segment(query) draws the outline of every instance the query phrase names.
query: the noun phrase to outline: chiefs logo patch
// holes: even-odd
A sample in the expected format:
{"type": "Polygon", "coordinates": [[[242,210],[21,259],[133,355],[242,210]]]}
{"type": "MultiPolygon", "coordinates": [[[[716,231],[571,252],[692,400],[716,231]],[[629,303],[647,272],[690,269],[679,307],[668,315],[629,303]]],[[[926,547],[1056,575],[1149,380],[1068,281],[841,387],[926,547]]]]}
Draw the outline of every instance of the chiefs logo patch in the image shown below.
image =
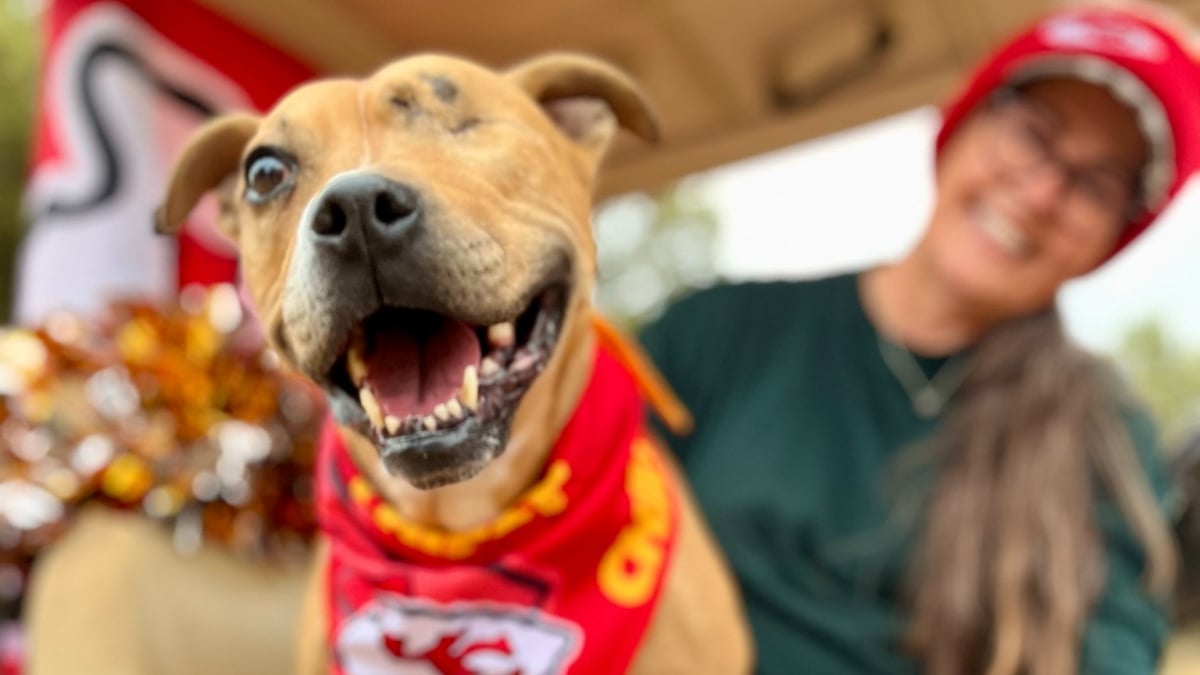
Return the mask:
{"type": "Polygon", "coordinates": [[[458,602],[442,605],[402,596],[378,596],[349,617],[338,632],[335,647],[337,658],[346,675],[548,675],[564,673],[578,655],[582,641],[581,631],[575,625],[547,615],[536,609],[489,603],[458,602]]]}

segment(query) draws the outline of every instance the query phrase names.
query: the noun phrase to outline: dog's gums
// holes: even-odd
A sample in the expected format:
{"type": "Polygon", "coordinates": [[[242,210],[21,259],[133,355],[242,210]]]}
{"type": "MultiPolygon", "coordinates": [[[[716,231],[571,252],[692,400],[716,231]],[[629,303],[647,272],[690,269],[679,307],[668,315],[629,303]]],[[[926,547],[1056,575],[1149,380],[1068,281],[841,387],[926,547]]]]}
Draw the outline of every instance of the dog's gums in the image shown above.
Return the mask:
{"type": "Polygon", "coordinates": [[[382,307],[351,329],[346,344],[324,385],[337,421],[374,441],[389,471],[403,475],[417,487],[431,488],[471,476],[503,451],[517,404],[551,357],[563,322],[568,289],[564,284],[553,284],[537,295],[524,312],[510,321],[487,326],[475,326],[429,311],[382,307]]]}

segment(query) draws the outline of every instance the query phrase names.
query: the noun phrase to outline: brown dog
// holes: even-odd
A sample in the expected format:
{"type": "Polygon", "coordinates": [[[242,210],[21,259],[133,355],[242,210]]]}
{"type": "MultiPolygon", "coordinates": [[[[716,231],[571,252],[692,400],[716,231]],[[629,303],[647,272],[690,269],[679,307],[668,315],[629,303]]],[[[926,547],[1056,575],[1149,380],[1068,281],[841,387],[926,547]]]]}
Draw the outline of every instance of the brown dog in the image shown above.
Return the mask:
{"type": "MultiPolygon", "coordinates": [[[[349,503],[367,503],[413,546],[451,556],[456,542],[482,545],[471,533],[513,530],[514,505],[532,502],[546,481],[548,459],[593,378],[597,337],[589,306],[596,266],[589,224],[592,187],[598,165],[618,125],[652,141],[657,127],[641,93],[629,79],[600,61],[555,54],[499,74],[453,57],[423,56],[398,61],[364,80],[326,80],[295,90],[263,118],[241,115],[218,119],[199,132],[180,158],[158,221],[161,231],[176,228],[202,195],[236,174],[235,198],[224,212],[224,225],[240,249],[244,275],[272,346],[292,367],[327,390],[356,479],[334,485],[349,503]]],[[[680,489],[673,554],[667,562],[657,606],[630,669],[638,673],[738,673],[750,667],[750,643],[732,581],[690,498],[680,489]]],[[[300,628],[302,672],[327,672],[331,666],[329,611],[346,597],[327,598],[330,547],[324,544],[300,628]]],[[[610,664],[576,664],[585,672],[611,672],[610,664]]],[[[407,648],[385,633],[393,656],[407,648]]],[[[586,494],[592,476],[571,476],[586,494]]],[[[479,658],[497,657],[511,646],[506,642],[479,658]]],[[[341,657],[333,667],[355,672],[341,657]]]]}

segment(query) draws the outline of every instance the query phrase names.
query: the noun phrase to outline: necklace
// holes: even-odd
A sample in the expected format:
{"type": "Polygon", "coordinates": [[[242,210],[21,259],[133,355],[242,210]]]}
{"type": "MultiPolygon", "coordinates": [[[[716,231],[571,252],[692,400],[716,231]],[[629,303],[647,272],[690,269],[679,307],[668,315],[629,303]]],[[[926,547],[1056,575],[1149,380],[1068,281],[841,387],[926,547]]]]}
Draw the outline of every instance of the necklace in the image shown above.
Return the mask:
{"type": "Polygon", "coordinates": [[[961,356],[952,357],[942,365],[932,377],[927,376],[914,356],[905,348],[889,341],[880,334],[876,334],[879,351],[886,365],[908,395],[915,415],[925,419],[931,419],[939,415],[965,379],[965,369],[961,356]]]}

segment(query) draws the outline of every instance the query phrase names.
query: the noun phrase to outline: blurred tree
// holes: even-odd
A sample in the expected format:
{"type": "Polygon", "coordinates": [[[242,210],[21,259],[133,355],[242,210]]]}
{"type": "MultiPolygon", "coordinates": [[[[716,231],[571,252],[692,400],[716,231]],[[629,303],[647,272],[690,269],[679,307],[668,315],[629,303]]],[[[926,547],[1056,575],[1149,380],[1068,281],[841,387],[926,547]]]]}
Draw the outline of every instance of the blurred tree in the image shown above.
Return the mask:
{"type": "Polygon", "coordinates": [[[1150,406],[1160,424],[1165,442],[1169,448],[1177,447],[1200,423],[1200,351],[1189,350],[1179,344],[1154,321],[1146,321],[1131,328],[1124,338],[1117,358],[1136,389],[1150,406]]]}
{"type": "MultiPolygon", "coordinates": [[[[1176,619],[1180,625],[1193,625],[1200,620],[1200,350],[1186,350],[1154,321],[1147,321],[1133,327],[1126,335],[1118,355],[1118,360],[1138,391],[1151,407],[1163,431],[1164,442],[1171,462],[1172,478],[1179,489],[1181,500],[1173,506],[1181,510],[1173,513],[1182,559],[1180,579],[1174,597],[1176,619]]],[[[1197,640],[1198,634],[1187,641],[1197,640]]]]}
{"type": "Polygon", "coordinates": [[[28,161],[28,148],[31,137],[39,52],[38,3],[27,0],[0,0],[0,90],[4,97],[0,104],[0,321],[8,320],[11,303],[14,253],[22,231],[20,209],[21,197],[28,161]]]}
{"type": "Polygon", "coordinates": [[[714,270],[717,228],[716,214],[705,201],[702,187],[694,180],[684,180],[654,195],[638,194],[621,197],[601,205],[594,218],[594,230],[598,248],[599,280],[596,292],[596,303],[607,317],[631,330],[660,313],[668,302],[691,289],[709,285],[717,279],[714,270]]]}

